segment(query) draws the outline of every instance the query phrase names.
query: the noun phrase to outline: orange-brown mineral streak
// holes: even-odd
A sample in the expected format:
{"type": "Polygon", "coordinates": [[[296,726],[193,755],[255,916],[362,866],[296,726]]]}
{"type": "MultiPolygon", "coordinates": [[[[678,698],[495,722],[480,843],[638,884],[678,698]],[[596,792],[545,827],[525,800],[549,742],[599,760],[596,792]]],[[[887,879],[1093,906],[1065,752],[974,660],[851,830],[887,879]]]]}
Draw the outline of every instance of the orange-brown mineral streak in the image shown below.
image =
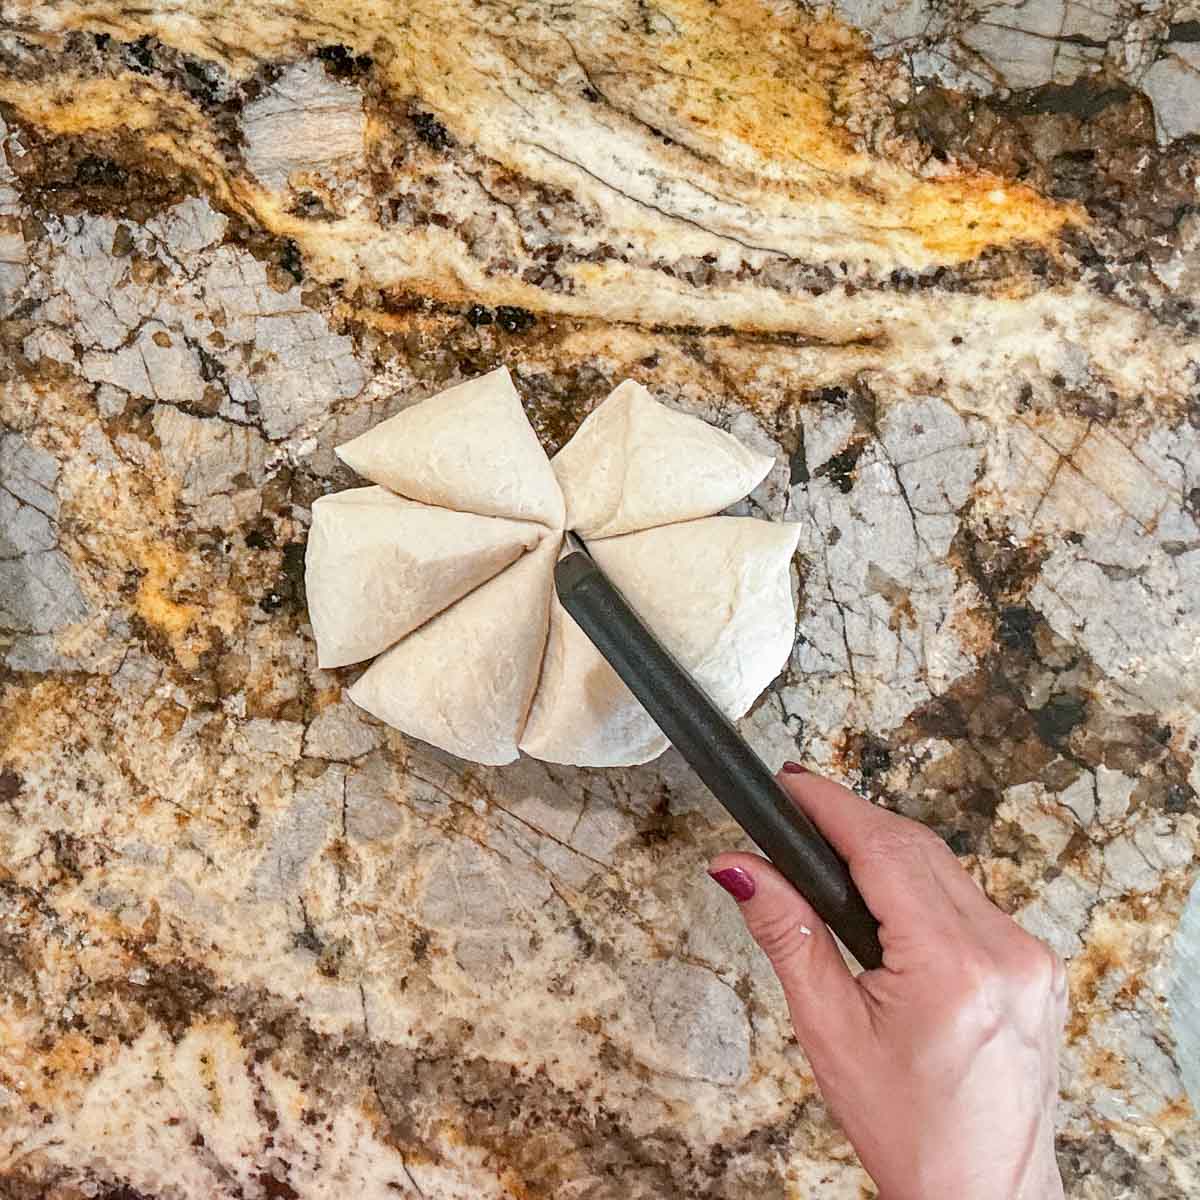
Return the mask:
{"type": "MultiPolygon", "coordinates": [[[[755,188],[781,192],[797,215],[809,204],[833,211],[846,234],[903,267],[907,247],[919,247],[950,266],[1012,242],[1049,244],[1066,224],[1084,220],[1081,210],[983,172],[952,171],[928,180],[857,148],[835,113],[881,111],[872,80],[877,69],[861,35],[828,16],[817,16],[760,0],[666,0],[626,13],[619,0],[607,11],[577,18],[591,45],[603,45],[620,69],[646,78],[645,104],[657,111],[684,144],[729,168],[755,188]]],[[[223,59],[234,71],[250,67],[256,58],[293,57],[333,40],[372,56],[391,91],[399,98],[419,96],[468,141],[479,140],[493,157],[504,157],[503,138],[488,139],[489,114],[509,102],[489,65],[501,40],[545,34],[553,20],[469,0],[311,0],[231,6],[217,0],[184,0],[170,10],[129,10],[107,3],[62,4],[57,27],[102,30],[130,39],[149,34],[190,53],[223,59]]],[[[48,126],[66,133],[114,125],[130,84],[105,80],[54,95],[0,83],[0,95],[48,126]]],[[[218,189],[252,207],[272,229],[284,215],[233,181],[218,182],[200,169],[218,189]]],[[[124,117],[141,123],[147,137],[164,143],[171,135],[135,110],[124,117]]],[[[180,113],[179,130],[204,118],[180,113]]],[[[206,135],[190,151],[206,159],[206,135]]]]}
{"type": "Polygon", "coordinates": [[[869,53],[862,35],[830,17],[774,11],[759,0],[663,0],[658,6],[678,32],[659,47],[665,75],[672,81],[674,115],[716,143],[731,138],[759,155],[764,175],[785,179],[798,206],[809,194],[833,199],[846,211],[848,225],[861,224],[865,230],[909,229],[949,265],[976,257],[984,248],[1019,241],[1043,244],[1082,214],[1073,206],[1056,203],[1029,189],[981,172],[962,172],[927,181],[856,150],[848,133],[834,120],[834,105],[843,112],[867,101],[869,53]]]}

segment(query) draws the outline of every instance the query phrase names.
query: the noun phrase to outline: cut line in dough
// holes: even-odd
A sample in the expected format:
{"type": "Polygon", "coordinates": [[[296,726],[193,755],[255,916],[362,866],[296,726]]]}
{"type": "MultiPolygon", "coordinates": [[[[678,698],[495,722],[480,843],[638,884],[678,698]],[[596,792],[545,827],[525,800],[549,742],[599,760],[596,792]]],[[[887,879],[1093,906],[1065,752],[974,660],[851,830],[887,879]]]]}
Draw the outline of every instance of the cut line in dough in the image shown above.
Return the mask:
{"type": "Polygon", "coordinates": [[[306,558],[306,592],[321,668],[330,668],[358,662],[382,652],[537,545],[545,531],[537,524],[474,515],[426,505],[397,496],[375,485],[322,497],[315,502],[306,558]]]}
{"type": "MultiPolygon", "coordinates": [[[[742,716],[788,660],[795,632],[790,567],[800,532],[799,525],[772,523],[748,518],[712,517],[589,542],[592,556],[646,624],[732,720],[742,716]]],[[[552,612],[545,667],[521,746],[528,754],[554,762],[594,767],[635,765],[655,757],[667,744],[654,722],[581,630],[556,601],[552,612]]]]}
{"type": "Polygon", "coordinates": [[[305,578],[320,667],[336,667],[379,655],[349,692],[350,698],[385,723],[460,757],[486,764],[510,763],[521,751],[552,762],[592,767],[633,765],[653,759],[667,747],[667,739],[553,595],[553,569],[566,521],[583,536],[599,565],[657,635],[732,719],[743,715],[790,656],[796,621],[789,575],[800,527],[715,515],[756,487],[774,461],[748,449],[729,434],[661,404],[640,384],[627,380],[590,414],[552,463],[544,455],[507,371],[502,368],[414,405],[338,449],[339,456],[376,485],[325,497],[314,504],[305,578]]]}
{"type": "Polygon", "coordinates": [[[386,723],[460,757],[490,766],[514,761],[541,668],[548,625],[554,563],[558,553],[558,538],[548,536],[537,548],[402,640],[376,661],[349,691],[351,700],[386,723]]]}
{"type": "Polygon", "coordinates": [[[752,491],[769,472],[775,460],[747,449],[735,437],[692,416],[671,410],[653,398],[645,388],[631,380],[621,384],[587,418],[551,463],[565,497],[567,526],[585,539],[603,538],[719,513],[752,491]]]}

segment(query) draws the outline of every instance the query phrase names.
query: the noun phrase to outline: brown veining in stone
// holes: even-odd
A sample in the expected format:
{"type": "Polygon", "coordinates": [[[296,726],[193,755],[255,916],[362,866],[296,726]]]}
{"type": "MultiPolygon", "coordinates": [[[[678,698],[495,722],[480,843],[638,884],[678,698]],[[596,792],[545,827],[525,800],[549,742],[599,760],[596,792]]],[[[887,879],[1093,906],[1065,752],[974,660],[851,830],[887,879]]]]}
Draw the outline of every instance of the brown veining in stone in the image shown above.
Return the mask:
{"type": "Polygon", "coordinates": [[[18,1196],[312,1196],[329,1187],[411,1195],[784,1198],[872,1194],[795,1048],[775,982],[703,868],[737,833],[672,756],[630,772],[470,768],[376,725],[342,698],[355,670],[319,672],[305,625],[302,549],[312,500],[356,483],[331,448],[412,401],[506,362],[549,452],[626,376],[778,458],[747,510],[800,523],[798,641],[789,667],[744,722],[763,755],[835,770],[881,802],[931,823],[998,903],[1067,956],[1075,1003],[1064,1067],[1060,1152],[1071,1197],[1194,1191],[1197,1129],[1172,1056],[1162,974],[1200,846],[1200,701],[1188,657],[1199,637],[1195,145],[1153,141],[1146,99],[1128,84],[1055,85],[984,98],[914,83],[835,20],[749,4],[614,5],[605,20],[559,10],[457,5],[436,14],[324,3],[234,9],[189,1],[176,14],[97,3],[8,7],[0,60],[0,788],[0,1190],[18,1196]]]}

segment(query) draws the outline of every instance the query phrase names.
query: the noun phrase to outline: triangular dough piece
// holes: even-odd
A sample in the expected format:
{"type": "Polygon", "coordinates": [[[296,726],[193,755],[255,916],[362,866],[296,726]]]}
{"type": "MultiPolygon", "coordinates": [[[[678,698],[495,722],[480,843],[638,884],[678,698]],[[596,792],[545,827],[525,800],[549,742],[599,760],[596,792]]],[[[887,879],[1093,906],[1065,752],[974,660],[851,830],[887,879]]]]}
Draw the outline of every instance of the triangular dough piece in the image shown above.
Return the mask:
{"type": "MultiPolygon", "coordinates": [[[[657,636],[732,719],[742,716],[789,659],[796,622],[788,569],[799,538],[799,526],[745,518],[713,517],[591,542],[589,547],[597,562],[657,636]]],[[[521,747],[535,757],[584,766],[618,766],[647,761],[666,746],[652,739],[657,728],[565,611],[552,624],[545,668],[521,747]]]]}
{"type": "Polygon", "coordinates": [[[526,416],[506,367],[456,386],[403,411],[335,450],[339,457],[361,475],[404,496],[431,504],[485,515],[537,521],[555,530],[563,528],[564,503],[554,473],[526,416]]]}
{"type": "Polygon", "coordinates": [[[635,381],[625,381],[586,418],[574,436],[552,461],[566,501],[567,526],[586,538],[608,537],[721,512],[751,491],[769,473],[774,460],[746,449],[737,439],[699,419],[664,407],[635,381]]]}
{"type": "Polygon", "coordinates": [[[407,500],[377,486],[328,495],[315,501],[306,555],[306,587],[310,617],[318,647],[318,664],[325,669],[356,662],[375,656],[536,546],[544,533],[540,525],[452,511],[407,500]]]}
{"type": "Polygon", "coordinates": [[[535,550],[408,636],[373,664],[349,691],[350,699],[382,721],[457,756],[479,763],[498,765],[513,761],[538,678],[545,645],[558,537],[550,536],[535,550]]]}
{"type": "Polygon", "coordinates": [[[790,565],[800,534],[799,524],[718,516],[595,542],[589,547],[598,564],[664,644],[690,670],[707,693],[732,718],[741,717],[785,665],[793,648],[796,612],[790,584],[790,565]]]}
{"type": "Polygon", "coordinates": [[[668,748],[668,740],[555,597],[552,601],[550,628],[542,674],[520,748],[536,759],[562,764],[595,767],[631,766],[652,760],[668,748]]]}

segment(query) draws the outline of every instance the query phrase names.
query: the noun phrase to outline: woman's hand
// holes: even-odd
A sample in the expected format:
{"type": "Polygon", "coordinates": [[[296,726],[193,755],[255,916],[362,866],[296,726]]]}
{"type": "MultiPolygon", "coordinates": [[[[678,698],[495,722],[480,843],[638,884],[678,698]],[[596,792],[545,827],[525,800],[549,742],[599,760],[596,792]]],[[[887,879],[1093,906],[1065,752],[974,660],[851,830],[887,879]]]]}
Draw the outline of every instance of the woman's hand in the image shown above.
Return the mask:
{"type": "Polygon", "coordinates": [[[830,1110],[842,1126],[885,1200],[1049,1200],[1063,1196],[1054,1150],[1054,1115],[1058,1091],[1058,1050],[1066,1009],[1065,973],[1058,957],[993,905],[937,836],[923,826],[874,806],[838,784],[787,763],[779,781],[847,863],[868,905],[881,923],[884,966],[853,977],[831,934],[809,906],[768,862],[750,854],[723,854],[712,863],[711,876],[738,900],[749,931],[772,962],[785,991],[795,1031],[830,1110]]]}

